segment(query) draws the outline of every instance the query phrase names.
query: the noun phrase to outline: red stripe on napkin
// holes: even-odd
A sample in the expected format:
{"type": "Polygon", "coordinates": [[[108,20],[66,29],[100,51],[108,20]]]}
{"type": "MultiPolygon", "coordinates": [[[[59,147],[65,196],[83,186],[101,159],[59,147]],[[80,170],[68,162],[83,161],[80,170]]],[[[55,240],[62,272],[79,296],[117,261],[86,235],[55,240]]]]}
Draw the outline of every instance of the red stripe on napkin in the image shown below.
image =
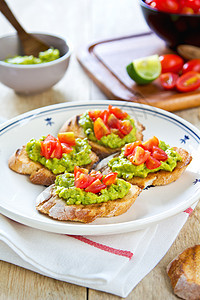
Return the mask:
{"type": "Polygon", "coordinates": [[[93,241],[89,239],[82,236],[75,235],[69,235],[69,236],[74,238],[89,245],[93,246],[101,250],[106,251],[113,254],[126,257],[130,259],[132,258],[133,254],[132,252],[126,250],[122,250],[110,247],[93,241]]]}
{"type": "Polygon", "coordinates": [[[190,207],[188,208],[183,212],[190,214],[189,215],[193,212],[193,209],[190,207]]]}

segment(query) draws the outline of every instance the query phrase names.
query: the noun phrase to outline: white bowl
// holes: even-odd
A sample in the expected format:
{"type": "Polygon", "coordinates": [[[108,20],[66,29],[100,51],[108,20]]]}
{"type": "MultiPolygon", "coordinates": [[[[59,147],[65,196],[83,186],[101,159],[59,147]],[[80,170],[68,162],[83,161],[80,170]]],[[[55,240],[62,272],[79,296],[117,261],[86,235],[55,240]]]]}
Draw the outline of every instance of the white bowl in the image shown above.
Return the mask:
{"type": "Polygon", "coordinates": [[[23,94],[30,94],[39,93],[44,91],[48,89],[57,83],[64,75],[68,67],[71,53],[71,49],[68,43],[64,39],[60,37],[42,33],[32,33],[32,34],[48,44],[49,46],[54,48],[59,49],[61,57],[54,61],[40,64],[30,65],[17,65],[4,62],[6,58],[15,56],[21,54],[20,42],[18,38],[17,34],[6,36],[0,38],[0,80],[2,83],[10,88],[15,90],[15,92],[23,94]]]}

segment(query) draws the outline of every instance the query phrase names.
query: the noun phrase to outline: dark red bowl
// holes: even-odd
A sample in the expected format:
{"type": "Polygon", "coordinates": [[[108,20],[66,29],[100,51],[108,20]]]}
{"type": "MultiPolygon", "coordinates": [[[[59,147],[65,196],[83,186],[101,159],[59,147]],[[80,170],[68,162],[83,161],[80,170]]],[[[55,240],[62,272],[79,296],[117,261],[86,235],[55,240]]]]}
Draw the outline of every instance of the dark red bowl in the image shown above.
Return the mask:
{"type": "Polygon", "coordinates": [[[181,44],[185,44],[192,45],[200,47],[200,15],[196,14],[191,15],[185,14],[177,14],[162,12],[156,9],[152,8],[142,0],[139,0],[143,15],[148,25],[154,33],[166,42],[167,46],[171,48],[175,48],[181,44]]]}

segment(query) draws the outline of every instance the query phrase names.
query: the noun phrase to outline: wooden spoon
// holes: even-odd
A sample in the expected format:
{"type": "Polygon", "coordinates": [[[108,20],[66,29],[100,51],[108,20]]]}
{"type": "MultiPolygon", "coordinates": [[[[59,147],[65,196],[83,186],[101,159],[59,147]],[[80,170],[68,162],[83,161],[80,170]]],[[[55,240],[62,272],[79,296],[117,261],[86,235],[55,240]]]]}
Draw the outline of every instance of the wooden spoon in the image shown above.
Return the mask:
{"type": "Polygon", "coordinates": [[[189,45],[180,45],[177,47],[177,51],[181,56],[187,60],[196,59],[200,59],[200,48],[195,46],[189,45]]]}
{"type": "Polygon", "coordinates": [[[19,38],[21,42],[24,54],[25,55],[32,55],[36,57],[38,56],[39,52],[44,51],[50,48],[50,46],[39,40],[32,35],[26,32],[17,20],[8,6],[5,0],[0,0],[0,10],[2,13],[13,26],[16,30],[18,34],[19,38]]]}

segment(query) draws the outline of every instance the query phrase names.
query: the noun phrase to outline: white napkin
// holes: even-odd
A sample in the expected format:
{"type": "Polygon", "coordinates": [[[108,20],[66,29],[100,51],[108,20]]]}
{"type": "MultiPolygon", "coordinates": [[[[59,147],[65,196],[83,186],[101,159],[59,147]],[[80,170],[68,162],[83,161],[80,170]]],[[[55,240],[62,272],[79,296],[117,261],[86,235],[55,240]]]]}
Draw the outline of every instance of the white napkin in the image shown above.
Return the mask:
{"type": "Polygon", "coordinates": [[[18,223],[11,220],[0,214],[0,259],[28,269],[46,276],[71,283],[114,294],[126,298],[133,288],[153,269],[166,253],[174,241],[180,230],[186,221],[192,209],[192,207],[184,212],[178,214],[163,221],[158,224],[139,231],[123,234],[107,236],[73,236],[51,233],[31,228],[18,223]]]}

